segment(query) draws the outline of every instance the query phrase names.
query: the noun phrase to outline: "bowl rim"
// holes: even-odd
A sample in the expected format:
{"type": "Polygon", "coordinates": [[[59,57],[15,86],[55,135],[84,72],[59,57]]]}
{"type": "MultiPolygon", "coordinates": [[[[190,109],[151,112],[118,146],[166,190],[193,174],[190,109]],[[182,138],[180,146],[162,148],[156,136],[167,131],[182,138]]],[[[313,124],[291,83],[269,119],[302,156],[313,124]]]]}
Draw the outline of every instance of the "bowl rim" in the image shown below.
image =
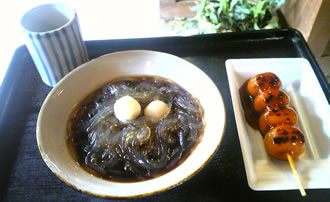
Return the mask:
{"type": "MultiPolygon", "coordinates": [[[[43,160],[51,171],[57,177],[63,182],[72,188],[82,193],[97,197],[103,198],[116,199],[131,199],[144,197],[154,195],[171,189],[185,182],[191,178],[201,170],[208,164],[220,147],[226,126],[226,111],[222,96],[219,89],[211,78],[200,68],[194,64],[178,56],[163,52],[158,51],[146,50],[126,50],[124,51],[118,51],[111,53],[105,54],[90,60],[85,63],[80,65],[63,77],[52,89],[48,94],[45,99],[42,105],[38,115],[36,131],[36,136],[38,148],[43,160]],[[214,86],[222,102],[220,106],[223,110],[223,126],[219,132],[220,138],[216,146],[213,151],[209,154],[208,158],[195,169],[183,178],[175,183],[160,189],[157,189],[140,194],[135,194],[122,196],[107,194],[99,194],[92,191],[82,190],[78,188],[75,184],[70,182],[62,177],[53,167],[44,151],[40,138],[41,134],[41,124],[44,114],[45,109],[47,104],[56,92],[57,88],[64,82],[62,81],[69,79],[70,77],[83,69],[88,67],[90,63],[94,62],[99,59],[111,55],[130,53],[146,53],[163,54],[177,59],[182,60],[195,68],[199,69],[201,73],[208,78],[214,86]]],[[[166,173],[162,175],[166,175],[166,173]]]]}

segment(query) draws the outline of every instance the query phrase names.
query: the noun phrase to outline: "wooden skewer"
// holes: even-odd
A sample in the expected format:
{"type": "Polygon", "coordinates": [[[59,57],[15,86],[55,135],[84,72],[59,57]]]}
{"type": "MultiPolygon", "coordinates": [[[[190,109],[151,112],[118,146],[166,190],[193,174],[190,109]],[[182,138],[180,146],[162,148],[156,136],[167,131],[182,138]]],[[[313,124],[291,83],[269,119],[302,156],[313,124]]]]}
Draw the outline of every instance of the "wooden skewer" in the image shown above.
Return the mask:
{"type": "Polygon", "coordinates": [[[288,160],[293,173],[299,186],[299,188],[300,192],[303,197],[306,196],[306,193],[304,188],[302,184],[299,176],[295,166],[294,161],[291,155],[287,153],[286,155],[288,160]]]}

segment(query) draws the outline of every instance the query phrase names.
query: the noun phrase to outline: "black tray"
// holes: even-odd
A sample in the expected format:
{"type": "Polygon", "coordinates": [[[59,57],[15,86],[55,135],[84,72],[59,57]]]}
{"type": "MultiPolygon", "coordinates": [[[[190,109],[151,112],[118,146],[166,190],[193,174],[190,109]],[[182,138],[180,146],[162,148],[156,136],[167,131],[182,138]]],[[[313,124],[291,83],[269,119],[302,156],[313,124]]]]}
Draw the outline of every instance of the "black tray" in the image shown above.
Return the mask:
{"type": "MultiPolygon", "coordinates": [[[[89,41],[85,42],[91,59],[114,51],[140,49],[161,51],[176,55],[185,59],[198,66],[212,78],[221,92],[226,108],[227,121],[224,136],[220,147],[210,162],[198,173],[186,182],[179,186],[165,192],[135,200],[148,201],[242,201],[252,200],[271,201],[324,201],[330,197],[330,189],[307,189],[307,197],[302,198],[298,190],[282,191],[254,191],[248,186],[235,122],[225,66],[225,60],[231,58],[269,58],[302,57],[309,60],[329,102],[329,85],[299,31],[288,29],[290,30],[275,30],[241,33],[230,33],[184,37],[175,37],[117,40],[89,41]]],[[[41,158],[37,145],[35,135],[37,117],[41,106],[45,98],[51,89],[42,82],[37,72],[34,64],[25,46],[21,46],[16,50],[0,90],[0,164],[0,200],[9,201],[81,201],[100,201],[101,199],[78,192],[60,181],[48,168],[41,158]]]]}

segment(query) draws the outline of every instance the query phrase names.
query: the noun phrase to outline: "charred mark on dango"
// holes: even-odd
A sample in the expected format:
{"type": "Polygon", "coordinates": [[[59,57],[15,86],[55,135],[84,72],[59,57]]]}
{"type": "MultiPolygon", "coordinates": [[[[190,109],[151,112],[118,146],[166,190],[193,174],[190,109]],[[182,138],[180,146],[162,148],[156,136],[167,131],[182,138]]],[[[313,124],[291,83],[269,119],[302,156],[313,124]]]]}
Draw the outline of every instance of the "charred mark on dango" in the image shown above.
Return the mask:
{"type": "Polygon", "coordinates": [[[275,144],[279,144],[288,142],[289,140],[289,138],[287,137],[277,137],[273,139],[275,144]]]}

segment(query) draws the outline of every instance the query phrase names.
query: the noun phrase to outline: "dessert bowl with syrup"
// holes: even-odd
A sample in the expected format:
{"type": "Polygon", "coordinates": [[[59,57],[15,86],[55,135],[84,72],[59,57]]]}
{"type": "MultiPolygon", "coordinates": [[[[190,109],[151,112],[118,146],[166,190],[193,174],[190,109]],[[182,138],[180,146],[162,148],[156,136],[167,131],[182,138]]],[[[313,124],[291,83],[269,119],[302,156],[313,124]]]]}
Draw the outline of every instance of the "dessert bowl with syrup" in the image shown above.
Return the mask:
{"type": "Polygon", "coordinates": [[[100,197],[109,198],[133,198],[151,195],[170,189],[186,181],[203,168],[216,152],[220,145],[224,130],[225,122],[225,111],[223,102],[220,92],[213,82],[204,72],[194,65],[176,56],[159,52],[140,50],[111,53],[92,60],[80,66],[66,76],[54,87],[45,100],[39,114],[37,126],[37,141],[42,158],[53,173],[66,184],[81,192],[100,197]]]}

